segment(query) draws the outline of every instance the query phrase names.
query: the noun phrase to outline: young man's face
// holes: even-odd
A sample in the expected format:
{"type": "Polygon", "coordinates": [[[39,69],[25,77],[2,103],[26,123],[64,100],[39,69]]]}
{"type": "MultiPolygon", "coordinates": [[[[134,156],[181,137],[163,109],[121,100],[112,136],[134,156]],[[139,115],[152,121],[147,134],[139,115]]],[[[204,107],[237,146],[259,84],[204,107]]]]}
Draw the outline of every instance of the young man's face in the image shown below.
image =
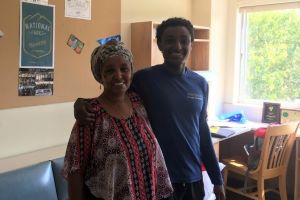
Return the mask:
{"type": "Polygon", "coordinates": [[[191,36],[189,32],[185,27],[181,26],[176,26],[174,27],[168,27],[163,33],[160,41],[158,44],[158,46],[163,55],[165,63],[178,67],[185,67],[185,63],[188,57],[191,50],[191,36]]]}

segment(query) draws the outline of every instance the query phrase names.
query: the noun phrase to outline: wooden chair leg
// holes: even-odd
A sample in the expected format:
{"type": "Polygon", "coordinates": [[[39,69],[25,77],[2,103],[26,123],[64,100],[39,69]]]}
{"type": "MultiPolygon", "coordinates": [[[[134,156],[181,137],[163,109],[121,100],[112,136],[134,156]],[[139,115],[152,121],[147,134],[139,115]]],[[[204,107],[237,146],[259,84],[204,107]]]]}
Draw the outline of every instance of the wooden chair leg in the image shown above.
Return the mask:
{"type": "Polygon", "coordinates": [[[226,189],[228,177],[228,170],[225,166],[224,171],[224,185],[226,189]]]}
{"type": "Polygon", "coordinates": [[[280,199],[283,200],[287,200],[287,196],[286,185],[286,176],[282,175],[280,175],[278,181],[279,179],[279,185],[280,199]]]}
{"type": "Polygon", "coordinates": [[[257,180],[257,188],[258,196],[258,200],[265,200],[265,196],[264,183],[264,179],[260,178],[257,180]]]}

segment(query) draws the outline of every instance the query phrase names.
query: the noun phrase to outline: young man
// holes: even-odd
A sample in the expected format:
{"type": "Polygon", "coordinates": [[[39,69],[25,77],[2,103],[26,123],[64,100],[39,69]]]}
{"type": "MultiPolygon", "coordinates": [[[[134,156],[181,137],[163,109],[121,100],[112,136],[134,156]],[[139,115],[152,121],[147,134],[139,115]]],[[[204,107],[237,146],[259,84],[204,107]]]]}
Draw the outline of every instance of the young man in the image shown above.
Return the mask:
{"type": "MultiPolygon", "coordinates": [[[[205,79],[187,68],[185,64],[191,50],[191,45],[194,39],[193,27],[190,21],[182,18],[170,18],[160,24],[157,28],[156,36],[157,40],[157,44],[164,57],[164,63],[159,65],[153,66],[135,73],[132,83],[132,89],[139,93],[144,102],[150,121],[151,125],[161,147],[166,163],[174,190],[174,200],[196,200],[203,199],[204,195],[204,191],[202,178],[201,165],[204,164],[207,170],[211,180],[214,185],[214,190],[217,200],[221,200],[225,199],[225,193],[221,174],[213,147],[209,129],[206,119],[207,117],[208,85],[205,79]]],[[[84,110],[80,101],[75,104],[75,110],[79,111],[84,110]]],[[[90,112],[85,119],[85,121],[93,116],[90,112]]]]}

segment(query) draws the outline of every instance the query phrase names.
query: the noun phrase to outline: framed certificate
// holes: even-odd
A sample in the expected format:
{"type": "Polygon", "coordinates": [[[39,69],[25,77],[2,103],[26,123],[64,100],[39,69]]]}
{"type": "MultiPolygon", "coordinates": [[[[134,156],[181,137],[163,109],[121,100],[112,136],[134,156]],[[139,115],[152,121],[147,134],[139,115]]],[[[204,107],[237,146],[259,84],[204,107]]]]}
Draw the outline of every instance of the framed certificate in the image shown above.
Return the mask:
{"type": "Polygon", "coordinates": [[[281,111],[280,107],[280,103],[276,103],[264,102],[263,105],[262,122],[265,123],[280,123],[281,111]]]}

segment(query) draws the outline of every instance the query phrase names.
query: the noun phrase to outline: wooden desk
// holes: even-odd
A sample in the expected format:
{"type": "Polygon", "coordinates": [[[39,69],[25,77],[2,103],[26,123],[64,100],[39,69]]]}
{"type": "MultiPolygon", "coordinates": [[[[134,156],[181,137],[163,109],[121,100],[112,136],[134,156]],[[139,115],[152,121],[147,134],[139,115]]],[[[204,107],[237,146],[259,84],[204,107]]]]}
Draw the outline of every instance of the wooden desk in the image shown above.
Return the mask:
{"type": "MultiPolygon", "coordinates": [[[[298,133],[296,140],[296,149],[295,166],[295,178],[294,195],[294,200],[300,200],[300,136],[298,133]]],[[[299,131],[298,132],[299,134],[299,131]]]]}
{"type": "MultiPolygon", "coordinates": [[[[252,133],[249,135],[251,135],[250,139],[252,139],[253,141],[253,135],[250,128],[236,128],[236,133],[226,138],[218,138],[212,137],[212,139],[214,146],[215,152],[217,156],[217,157],[220,161],[223,157],[224,159],[224,149],[223,147],[221,152],[220,150],[220,145],[227,141],[232,141],[237,139],[244,138],[245,136],[244,134],[252,133]]],[[[249,143],[249,141],[248,139],[247,143],[249,143]]],[[[248,138],[249,140],[249,138],[250,137],[246,137],[248,138]]],[[[244,142],[243,146],[245,144],[244,142]]]]}
{"type": "MultiPolygon", "coordinates": [[[[210,126],[224,126],[231,127],[230,129],[235,131],[235,134],[232,135],[226,138],[218,138],[212,137],[212,139],[214,146],[215,151],[218,158],[220,160],[227,157],[232,157],[230,156],[237,154],[236,150],[239,149],[243,150],[244,143],[245,144],[250,144],[253,140],[253,130],[254,130],[260,127],[265,127],[268,125],[264,123],[250,122],[245,123],[247,124],[241,124],[233,122],[232,122],[207,121],[210,126]],[[234,146],[230,145],[230,143],[235,144],[234,146]]],[[[237,153],[239,154],[242,152],[240,151],[237,153]]]]}

